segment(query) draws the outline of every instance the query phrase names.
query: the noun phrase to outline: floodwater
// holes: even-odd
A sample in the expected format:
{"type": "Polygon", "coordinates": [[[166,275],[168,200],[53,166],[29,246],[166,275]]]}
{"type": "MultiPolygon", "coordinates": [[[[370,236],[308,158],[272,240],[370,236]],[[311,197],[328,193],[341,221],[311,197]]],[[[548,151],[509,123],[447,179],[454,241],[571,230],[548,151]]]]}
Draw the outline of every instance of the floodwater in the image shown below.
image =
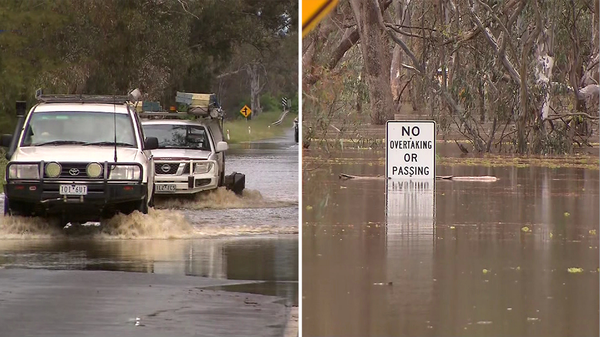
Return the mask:
{"type": "MultiPolygon", "coordinates": [[[[286,307],[298,306],[298,148],[291,131],[285,137],[265,143],[246,144],[229,149],[226,159],[226,173],[236,171],[246,174],[246,189],[242,198],[223,188],[194,198],[157,198],[156,208],[147,215],[136,213],[129,216],[120,215],[97,226],[73,226],[63,229],[39,219],[7,218],[0,216],[0,280],[3,270],[86,270],[120,272],[134,272],[166,276],[166,287],[170,277],[196,276],[198,280],[206,278],[221,280],[204,289],[237,293],[276,296],[276,302],[286,307]]],[[[246,331],[235,324],[235,319],[229,328],[245,335],[261,334],[260,330],[246,331]]],[[[209,330],[203,331],[208,334],[227,334],[227,330],[209,330]]],[[[61,331],[61,333],[74,334],[78,331],[61,331]]],[[[247,303],[262,303],[259,298],[247,303]]],[[[244,329],[256,329],[250,323],[244,329]]],[[[130,335],[126,332],[117,330],[119,334],[130,335]]],[[[173,329],[175,335],[184,332],[173,329]]],[[[107,331],[100,329],[99,336],[107,331]]]]}
{"type": "Polygon", "coordinates": [[[302,296],[303,336],[599,336],[599,171],[591,169],[530,167],[437,166],[436,175],[473,176],[496,176],[500,180],[493,182],[436,181],[435,186],[416,185],[411,188],[381,180],[339,180],[338,173],[371,176],[384,175],[383,152],[351,150],[324,160],[312,160],[317,153],[307,153],[303,173],[303,291],[302,296]],[[386,203],[386,183],[391,195],[386,203]]]}

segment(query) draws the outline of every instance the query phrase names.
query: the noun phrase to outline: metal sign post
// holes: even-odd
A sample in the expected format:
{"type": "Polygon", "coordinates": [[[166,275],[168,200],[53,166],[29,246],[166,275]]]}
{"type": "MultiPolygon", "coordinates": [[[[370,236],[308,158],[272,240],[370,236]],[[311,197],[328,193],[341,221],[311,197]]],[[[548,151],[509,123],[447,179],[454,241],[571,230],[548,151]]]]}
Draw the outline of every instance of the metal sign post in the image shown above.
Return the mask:
{"type": "Polygon", "coordinates": [[[288,105],[288,99],[285,97],[283,97],[281,101],[282,106],[282,110],[284,111],[288,110],[289,106],[288,105]]]}
{"type": "MultiPolygon", "coordinates": [[[[435,121],[388,121],[386,127],[386,237],[389,244],[388,251],[392,254],[398,254],[403,248],[397,244],[409,236],[419,250],[433,255],[433,248],[435,229],[435,121]]],[[[429,270],[431,261],[423,261],[423,270],[429,270]]]]}
{"type": "Polygon", "coordinates": [[[247,120],[250,115],[251,115],[252,111],[247,105],[244,105],[244,106],[240,111],[240,112],[247,120]]]}

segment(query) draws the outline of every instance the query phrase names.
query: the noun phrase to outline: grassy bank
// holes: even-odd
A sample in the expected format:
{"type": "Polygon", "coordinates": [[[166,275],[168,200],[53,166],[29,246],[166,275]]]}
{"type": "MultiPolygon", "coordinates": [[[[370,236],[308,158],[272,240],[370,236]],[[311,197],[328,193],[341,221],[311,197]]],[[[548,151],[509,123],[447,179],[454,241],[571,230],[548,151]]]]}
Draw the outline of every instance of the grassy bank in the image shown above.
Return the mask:
{"type": "Polygon", "coordinates": [[[224,133],[227,140],[227,131],[229,130],[230,139],[226,142],[233,144],[244,142],[260,140],[281,136],[287,130],[291,129],[293,126],[293,121],[297,114],[288,113],[281,124],[277,125],[271,125],[272,123],[277,121],[281,116],[281,111],[271,111],[267,112],[264,112],[258,116],[247,121],[246,119],[237,119],[224,122],[224,133]]]}

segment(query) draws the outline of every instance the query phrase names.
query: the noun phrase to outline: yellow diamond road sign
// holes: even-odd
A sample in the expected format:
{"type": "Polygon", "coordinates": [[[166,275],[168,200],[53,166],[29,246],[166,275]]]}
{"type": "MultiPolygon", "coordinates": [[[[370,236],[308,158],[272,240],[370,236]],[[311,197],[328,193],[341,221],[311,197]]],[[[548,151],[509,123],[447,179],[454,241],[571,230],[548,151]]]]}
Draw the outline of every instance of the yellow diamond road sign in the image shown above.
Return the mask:
{"type": "Polygon", "coordinates": [[[302,31],[303,37],[315,27],[337,4],[339,0],[303,0],[302,5],[302,31]]]}
{"type": "Polygon", "coordinates": [[[243,116],[247,118],[252,112],[252,111],[246,104],[240,111],[240,112],[243,116]]]}

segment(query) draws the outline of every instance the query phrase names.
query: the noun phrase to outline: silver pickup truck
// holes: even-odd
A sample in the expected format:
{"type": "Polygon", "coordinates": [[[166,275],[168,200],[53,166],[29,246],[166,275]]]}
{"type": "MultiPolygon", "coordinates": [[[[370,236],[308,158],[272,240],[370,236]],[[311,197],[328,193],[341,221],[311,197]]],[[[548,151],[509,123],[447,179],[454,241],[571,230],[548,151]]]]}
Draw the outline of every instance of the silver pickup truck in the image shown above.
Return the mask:
{"type": "Polygon", "coordinates": [[[145,135],[158,138],[158,147],[153,150],[156,179],[156,193],[162,195],[190,195],[224,186],[239,195],[245,187],[245,175],[235,172],[229,175],[225,175],[225,153],[228,149],[228,145],[224,138],[222,125],[223,121],[223,113],[213,94],[177,93],[177,101],[185,106],[184,111],[163,112],[159,111],[140,111],[145,135]]]}

